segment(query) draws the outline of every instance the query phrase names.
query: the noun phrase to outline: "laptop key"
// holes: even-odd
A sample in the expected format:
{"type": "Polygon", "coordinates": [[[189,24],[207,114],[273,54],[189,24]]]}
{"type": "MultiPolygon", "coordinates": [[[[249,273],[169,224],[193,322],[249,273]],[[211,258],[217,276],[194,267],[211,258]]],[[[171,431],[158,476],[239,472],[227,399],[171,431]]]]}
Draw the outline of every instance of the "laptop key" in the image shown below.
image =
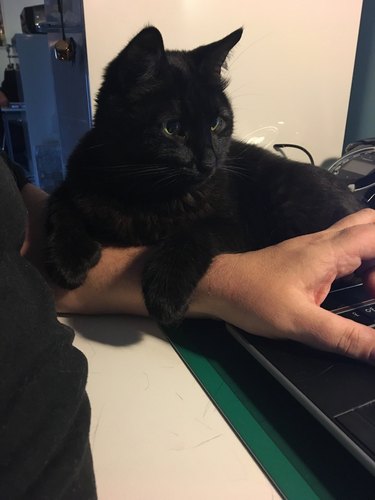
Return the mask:
{"type": "MultiPolygon", "coordinates": [[[[375,308],[374,311],[374,316],[372,317],[363,310],[365,309],[369,309],[369,307],[361,307],[356,309],[340,313],[340,315],[346,318],[353,320],[357,322],[368,326],[372,326],[375,322],[375,308]]],[[[374,308],[373,306],[370,307],[374,308]]]]}
{"type": "Polygon", "coordinates": [[[375,322],[375,304],[370,304],[372,305],[367,305],[360,308],[364,315],[368,316],[369,317],[375,322]]]}
{"type": "Polygon", "coordinates": [[[363,448],[367,449],[370,456],[375,457],[375,428],[374,424],[361,409],[354,409],[341,415],[334,417],[334,419],[345,432],[349,432],[349,436],[352,436],[357,443],[363,448]]]}

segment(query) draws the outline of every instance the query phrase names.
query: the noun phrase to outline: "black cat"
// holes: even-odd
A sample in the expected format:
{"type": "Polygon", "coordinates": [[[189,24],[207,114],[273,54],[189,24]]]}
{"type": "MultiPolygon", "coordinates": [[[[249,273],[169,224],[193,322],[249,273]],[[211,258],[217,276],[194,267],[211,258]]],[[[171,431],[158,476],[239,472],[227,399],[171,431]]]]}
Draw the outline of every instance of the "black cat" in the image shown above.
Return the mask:
{"type": "Polygon", "coordinates": [[[344,216],[361,208],[353,196],[330,174],[320,169],[284,159],[259,148],[232,140],[233,112],[224,91],[226,85],[221,76],[221,68],[229,52],[242,36],[241,29],[214,43],[189,51],[165,51],[160,31],[153,27],[147,27],[136,36],[107,67],[104,80],[98,95],[94,127],[84,136],[69,159],[66,180],[50,197],[47,224],[48,241],[47,256],[47,269],[53,280],[62,287],[72,289],[82,284],[89,269],[99,261],[102,245],[132,246],[153,245],[153,251],[144,269],[142,282],[145,302],[151,315],[164,325],[178,322],[184,315],[192,292],[215,255],[224,252],[237,252],[265,247],[290,237],[323,229],[344,216]]]}

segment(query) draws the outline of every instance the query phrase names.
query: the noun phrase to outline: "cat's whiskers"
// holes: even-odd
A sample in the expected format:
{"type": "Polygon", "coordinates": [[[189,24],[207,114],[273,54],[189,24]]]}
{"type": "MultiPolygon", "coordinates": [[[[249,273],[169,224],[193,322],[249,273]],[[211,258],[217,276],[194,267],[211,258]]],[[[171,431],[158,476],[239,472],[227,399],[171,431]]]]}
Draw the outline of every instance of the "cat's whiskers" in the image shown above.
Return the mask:
{"type": "Polygon", "coordinates": [[[92,165],[88,166],[87,170],[96,172],[100,172],[104,174],[109,173],[127,173],[131,175],[145,173],[143,174],[149,173],[160,172],[169,170],[167,165],[153,164],[137,164],[123,164],[101,165],[92,165]]]}
{"type": "Polygon", "coordinates": [[[179,177],[179,172],[176,170],[171,170],[165,175],[161,176],[158,180],[158,182],[160,182],[164,180],[174,179],[178,177],[179,177]]]}
{"type": "Polygon", "coordinates": [[[221,170],[234,174],[238,177],[242,178],[243,179],[248,179],[248,175],[245,175],[248,173],[248,169],[245,167],[243,167],[235,165],[224,165],[220,167],[221,170]]]}
{"type": "Polygon", "coordinates": [[[123,169],[125,170],[132,175],[147,175],[155,173],[161,173],[168,172],[169,168],[167,166],[161,167],[163,166],[154,166],[152,167],[127,168],[123,169]]]}
{"type": "Polygon", "coordinates": [[[242,159],[242,153],[244,153],[248,151],[248,148],[249,144],[244,142],[241,145],[244,147],[239,151],[237,152],[235,156],[229,154],[228,158],[231,159],[242,159]]]}
{"type": "Polygon", "coordinates": [[[136,171],[162,170],[166,170],[168,167],[167,165],[153,164],[143,164],[135,163],[133,164],[127,164],[109,165],[104,167],[105,169],[110,168],[117,169],[126,169],[136,171]]]}
{"type": "Polygon", "coordinates": [[[179,172],[177,171],[170,171],[168,175],[165,175],[161,177],[154,183],[154,187],[157,187],[164,188],[172,185],[179,176],[179,172]]]}
{"type": "Polygon", "coordinates": [[[86,150],[99,149],[97,148],[106,147],[106,148],[111,144],[107,143],[97,143],[99,144],[95,144],[90,146],[86,148],[86,150]]]}

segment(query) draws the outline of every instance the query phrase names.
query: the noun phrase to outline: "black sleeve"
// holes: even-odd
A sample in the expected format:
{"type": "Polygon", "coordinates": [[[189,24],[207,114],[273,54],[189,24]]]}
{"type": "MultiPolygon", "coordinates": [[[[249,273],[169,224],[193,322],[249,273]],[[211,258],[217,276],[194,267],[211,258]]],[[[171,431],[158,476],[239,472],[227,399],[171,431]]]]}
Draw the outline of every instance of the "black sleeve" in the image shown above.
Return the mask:
{"type": "Polygon", "coordinates": [[[18,189],[21,190],[26,184],[30,182],[26,175],[25,171],[23,167],[17,163],[11,160],[10,159],[4,151],[3,150],[0,154],[1,159],[2,159],[4,164],[7,165],[11,172],[16,182],[18,189]]]}
{"type": "Polygon", "coordinates": [[[12,69],[6,68],[4,72],[4,79],[1,85],[1,89],[5,94],[10,102],[19,102],[20,98],[18,88],[19,71],[13,68],[12,69]]]}
{"type": "Polygon", "coordinates": [[[0,498],[6,500],[59,500],[87,500],[96,499],[95,482],[89,441],[90,407],[85,388],[87,376],[87,363],[83,354],[72,345],[74,335],[72,330],[58,322],[51,293],[39,272],[20,256],[19,251],[23,241],[25,222],[25,209],[17,187],[9,170],[0,157],[0,498]]]}

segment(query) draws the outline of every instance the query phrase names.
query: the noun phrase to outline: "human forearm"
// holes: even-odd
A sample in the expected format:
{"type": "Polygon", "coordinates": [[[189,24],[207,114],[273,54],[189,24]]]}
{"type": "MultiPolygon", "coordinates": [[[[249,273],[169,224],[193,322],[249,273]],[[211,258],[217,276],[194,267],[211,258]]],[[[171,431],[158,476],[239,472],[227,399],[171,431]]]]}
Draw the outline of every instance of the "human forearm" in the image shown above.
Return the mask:
{"type": "MultiPolygon", "coordinates": [[[[119,248],[111,247],[102,249],[101,261],[90,271],[84,284],[76,290],[65,290],[49,283],[55,295],[57,311],[61,313],[96,314],[114,313],[147,315],[148,313],[144,304],[141,286],[141,276],[144,262],[147,257],[147,249],[141,247],[135,248],[119,248]]],[[[49,195],[32,184],[26,184],[22,190],[22,195],[28,211],[28,228],[22,252],[45,276],[43,257],[45,241],[45,234],[44,229],[46,205],[49,195]]],[[[230,278],[231,256],[218,256],[215,260],[210,271],[201,281],[195,293],[188,312],[189,316],[218,316],[219,302],[225,299],[216,293],[217,289],[216,284],[218,276],[230,278]]]]}
{"type": "Polygon", "coordinates": [[[148,315],[144,304],[141,286],[141,275],[145,258],[147,254],[147,250],[143,248],[111,248],[103,248],[101,258],[98,264],[89,271],[87,278],[82,286],[74,290],[65,290],[51,284],[55,295],[57,311],[61,313],[96,314],[127,314],[148,315]]]}
{"type": "MultiPolygon", "coordinates": [[[[320,305],[327,294],[334,279],[352,273],[364,262],[372,267],[371,259],[375,259],[375,211],[367,210],[347,217],[328,230],[292,239],[278,245],[254,252],[217,256],[195,290],[188,311],[188,316],[202,316],[218,318],[238,326],[251,333],[282,339],[293,339],[316,347],[370,360],[375,357],[375,333],[372,329],[323,310],[320,305]]],[[[141,276],[148,250],[144,248],[104,248],[100,262],[91,269],[84,284],[76,290],[66,291],[53,286],[58,312],[92,314],[114,313],[147,315],[141,288],[141,276]]],[[[29,212],[29,229],[22,252],[43,272],[44,221],[46,194],[42,194],[34,187],[24,187],[22,193],[29,212]]],[[[367,284],[375,296],[375,272],[370,270],[366,278],[367,284]]]]}
{"type": "Polygon", "coordinates": [[[208,292],[210,299],[202,298],[205,309],[210,314],[235,325],[251,333],[272,338],[295,340],[320,349],[336,352],[375,363],[375,333],[373,329],[324,310],[320,306],[327,295],[334,279],[346,276],[363,267],[367,268],[367,272],[363,274],[365,282],[371,293],[375,296],[375,273],[374,269],[375,243],[375,211],[365,210],[347,217],[326,231],[295,238],[259,251],[241,254],[220,256],[213,264],[204,278],[203,283],[207,280],[207,288],[202,290],[203,294],[208,292]]]}
{"type": "MultiPolygon", "coordinates": [[[[147,251],[143,248],[104,248],[100,262],[89,273],[86,281],[83,286],[75,290],[64,290],[50,283],[56,299],[56,307],[58,312],[67,313],[97,314],[102,313],[112,313],[147,314],[143,301],[140,280],[141,272],[147,251]]],[[[23,187],[21,193],[28,212],[28,224],[24,244],[20,252],[47,277],[44,268],[45,229],[45,217],[48,194],[29,183],[23,187]]]]}

